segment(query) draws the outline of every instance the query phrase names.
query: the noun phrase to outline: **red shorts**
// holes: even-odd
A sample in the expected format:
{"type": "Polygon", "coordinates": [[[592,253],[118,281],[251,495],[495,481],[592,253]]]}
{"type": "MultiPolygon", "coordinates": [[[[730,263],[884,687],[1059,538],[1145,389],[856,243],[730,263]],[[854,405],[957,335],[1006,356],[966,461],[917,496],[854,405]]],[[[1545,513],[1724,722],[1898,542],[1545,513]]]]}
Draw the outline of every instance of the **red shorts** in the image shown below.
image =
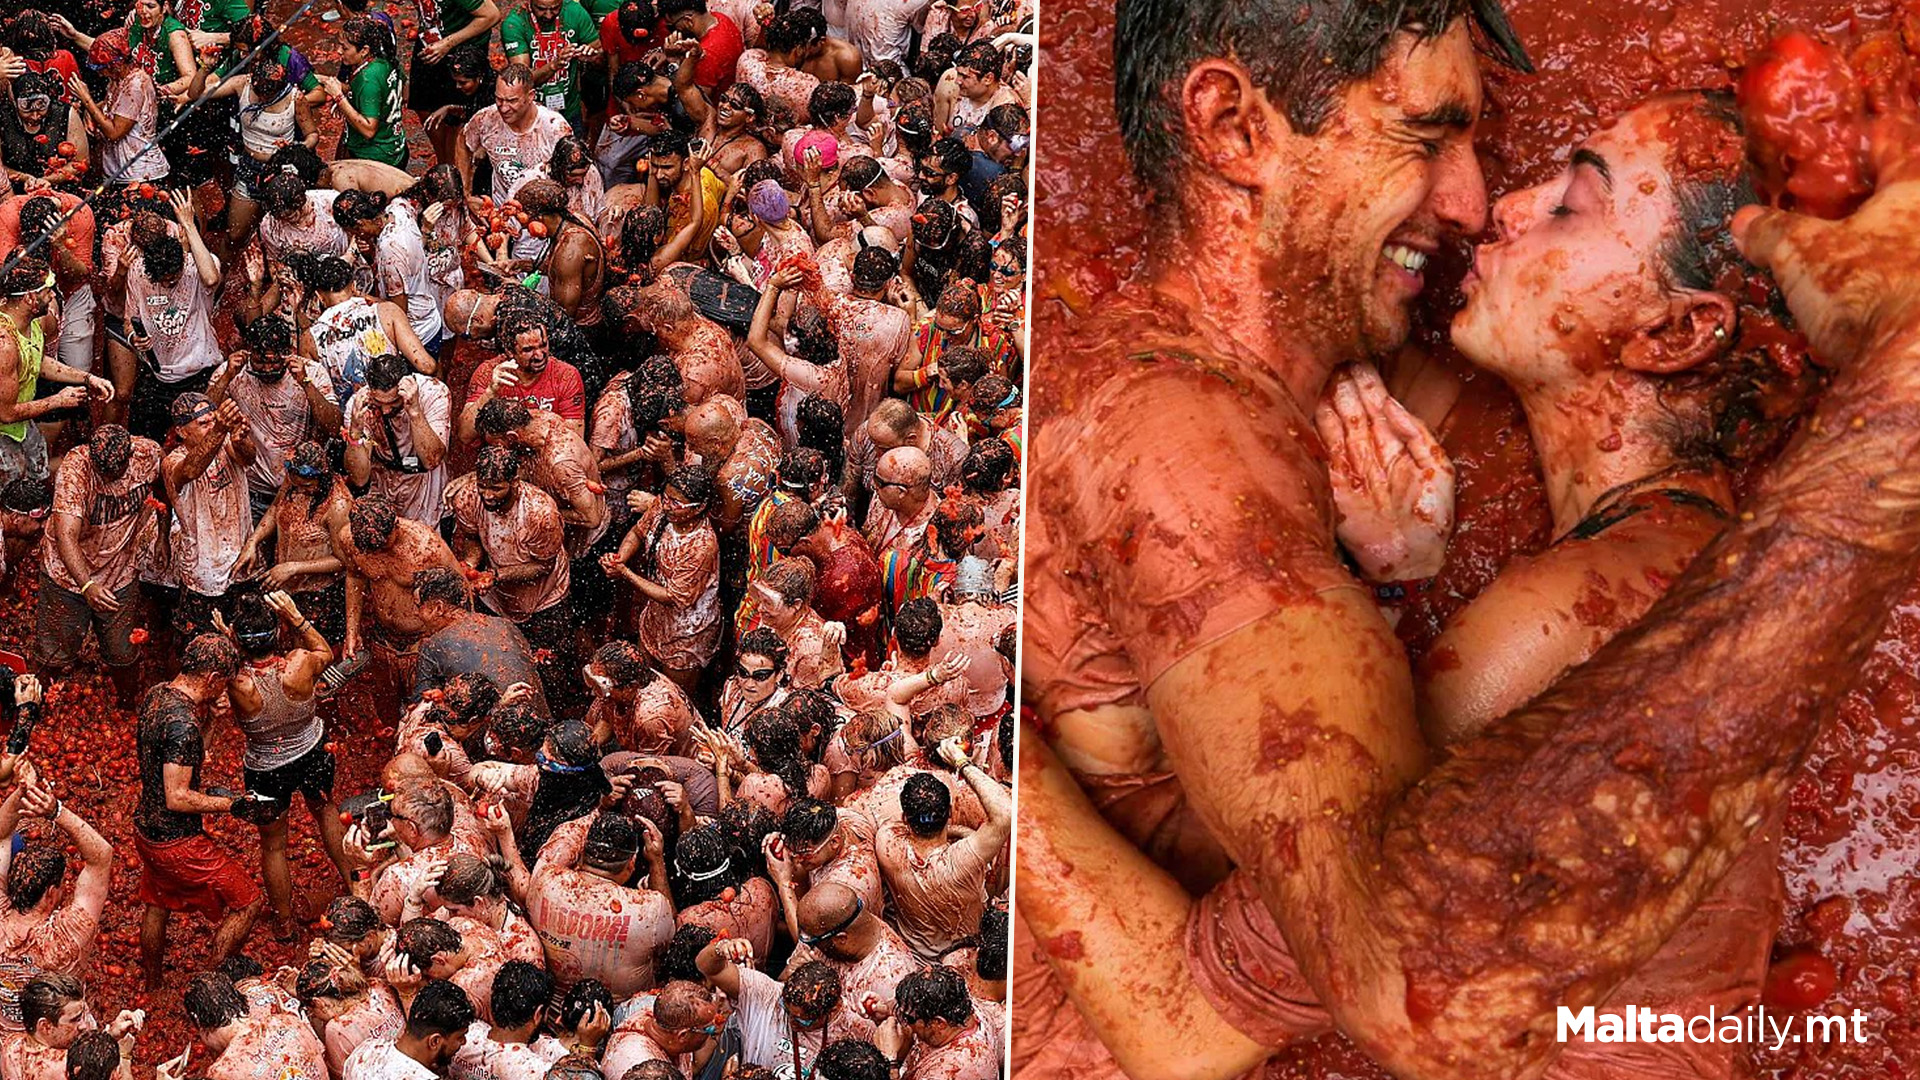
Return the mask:
{"type": "Polygon", "coordinates": [[[167,842],[150,842],[135,831],[134,844],[143,868],[137,896],[139,902],[169,911],[192,911],[217,919],[229,909],[246,907],[262,897],[261,889],[250,874],[225,851],[204,834],[167,842]]]}

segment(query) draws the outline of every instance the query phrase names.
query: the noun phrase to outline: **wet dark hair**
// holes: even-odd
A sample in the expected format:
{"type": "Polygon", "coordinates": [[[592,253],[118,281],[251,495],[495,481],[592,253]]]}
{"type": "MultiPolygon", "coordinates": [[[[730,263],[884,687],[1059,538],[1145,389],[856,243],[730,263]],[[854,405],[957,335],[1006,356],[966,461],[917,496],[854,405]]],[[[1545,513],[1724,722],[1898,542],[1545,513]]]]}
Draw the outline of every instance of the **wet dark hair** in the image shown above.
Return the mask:
{"type": "Polygon", "coordinates": [[[9,867],[5,885],[5,894],[12,909],[17,912],[28,911],[40,902],[52,888],[63,880],[67,867],[67,861],[63,850],[57,845],[39,842],[29,842],[13,859],[9,867]]]}
{"type": "Polygon", "coordinates": [[[442,703],[447,711],[449,720],[454,726],[467,727],[484,721],[499,701],[502,691],[498,681],[486,672],[462,671],[452,675],[442,685],[442,703]]]}
{"type": "Polygon", "coordinates": [[[396,389],[402,380],[414,373],[411,365],[405,358],[395,353],[385,353],[374,357],[368,362],[365,371],[365,383],[369,389],[384,392],[396,389]]]}
{"type": "Polygon", "coordinates": [[[1441,35],[1459,18],[1470,18],[1496,59],[1530,73],[1532,65],[1497,0],[1292,0],[1248,4],[1211,0],[1117,0],[1114,36],[1114,101],[1126,150],[1139,181],[1163,195],[1172,194],[1182,173],[1183,123],[1175,89],[1194,65],[1210,57],[1236,57],[1298,132],[1317,135],[1337,105],[1339,92],[1348,83],[1371,76],[1383,64],[1394,36],[1404,30],[1428,41],[1441,35]]]}
{"type": "Polygon", "coordinates": [[[786,452],[776,466],[776,477],[781,487],[792,492],[808,492],[825,477],[825,459],[816,449],[797,447],[786,452]]]}
{"type": "Polygon", "coordinates": [[[225,677],[231,677],[238,669],[239,653],[233,643],[223,634],[208,632],[197,635],[190,640],[182,651],[179,671],[184,675],[209,674],[225,677]]]}
{"type": "Polygon", "coordinates": [[[934,141],[932,112],[925,102],[915,102],[903,106],[898,112],[895,127],[900,140],[913,154],[917,155],[926,151],[934,141]]]}
{"type": "Polygon", "coordinates": [[[763,626],[754,629],[741,636],[735,650],[735,656],[757,655],[766,657],[773,662],[776,669],[784,670],[787,662],[789,651],[783,639],[773,629],[763,626]]]}
{"type": "Polygon", "coordinates": [[[905,824],[917,837],[926,838],[937,836],[944,832],[950,819],[952,795],[945,782],[930,773],[923,772],[910,776],[900,792],[899,799],[905,824]]]}
{"type": "Polygon", "coordinates": [[[412,1001],[407,1011],[405,1030],[413,1038],[425,1038],[432,1035],[451,1036],[465,1031],[477,1017],[474,1005],[463,988],[447,980],[435,979],[427,982],[412,1001]]]}
{"type": "Polygon", "coordinates": [[[80,1033],[66,1051],[65,1062],[65,1075],[68,1080],[112,1080],[121,1063],[121,1056],[117,1041],[107,1032],[97,1028],[80,1033]]]}
{"type": "Polygon", "coordinates": [[[559,1028],[566,1030],[574,1030],[591,1010],[594,1004],[599,1004],[611,1014],[616,1004],[609,989],[598,980],[588,976],[575,981],[568,989],[562,1000],[559,1019],[559,1028]]]}
{"type": "Polygon", "coordinates": [[[853,115],[857,104],[857,94],[851,85],[841,82],[823,82],[814,88],[809,99],[809,110],[813,123],[819,127],[828,127],[853,115]]]}
{"type": "Polygon", "coordinates": [[[498,854],[482,857],[464,852],[456,852],[448,857],[447,867],[435,890],[442,899],[452,904],[471,905],[482,899],[499,898],[506,895],[506,872],[498,854]]]}
{"type": "MultiPolygon", "coordinates": [[[[22,204],[19,217],[20,240],[23,245],[31,242],[37,238],[48,238],[59,227],[62,211],[59,201],[49,196],[32,196],[22,204]]],[[[44,279],[45,267],[43,266],[40,277],[44,279]]]]}
{"type": "Polygon", "coordinates": [[[490,1005],[494,1026],[513,1028],[530,1023],[546,1003],[552,991],[552,978],[543,968],[523,960],[509,960],[497,971],[490,992],[490,1005]]]}
{"type": "Polygon", "coordinates": [[[656,1059],[632,1065],[618,1080],[686,1080],[685,1076],[674,1064],[664,1060],[656,1059]]]}
{"type": "Polygon", "coordinates": [[[26,513],[50,507],[52,500],[52,486],[49,480],[26,476],[22,476],[8,483],[0,491],[0,509],[18,513],[26,513]]]}
{"type": "Polygon", "coordinates": [[[932,199],[922,203],[913,216],[912,231],[915,242],[923,249],[946,249],[952,245],[963,225],[954,206],[944,200],[932,199]]]}
{"type": "Polygon", "coordinates": [[[235,953],[221,962],[215,969],[226,976],[237,984],[248,979],[259,978],[265,974],[265,968],[259,961],[244,953],[235,953]]]}
{"type": "Polygon", "coordinates": [[[776,506],[766,521],[765,536],[777,553],[789,551],[800,541],[812,533],[819,527],[820,521],[818,514],[812,506],[805,501],[794,499],[776,506]]]}
{"type": "Polygon", "coordinates": [[[975,969],[980,978],[992,981],[1006,980],[1008,972],[1009,931],[1008,912],[989,905],[982,913],[979,925],[975,969]]]}
{"type": "Polygon", "coordinates": [[[956,1025],[964,1024],[975,1015],[972,1000],[963,974],[948,965],[935,964],[909,974],[897,985],[895,993],[895,1013],[903,1022],[912,1023],[939,1020],[956,1025]]]}
{"type": "Polygon", "coordinates": [[[483,405],[476,416],[476,428],[484,435],[499,435],[518,430],[531,422],[531,412],[523,401],[513,398],[495,397],[483,405]]]}
{"type": "Polygon", "coordinates": [[[601,645],[592,655],[592,662],[600,666],[608,678],[616,687],[623,688],[650,685],[658,674],[643,650],[632,641],[614,640],[601,645]]]}
{"type": "Polygon", "coordinates": [[[242,340],[256,353],[278,358],[287,357],[296,348],[296,332],[291,322],[278,314],[266,314],[241,327],[242,340]]]}
{"type": "Polygon", "coordinates": [[[993,132],[1004,140],[1026,133],[1031,129],[1027,109],[1015,103],[1005,103],[989,110],[982,119],[980,127],[993,132]]]}
{"type": "Polygon", "coordinates": [[[367,222],[382,219],[386,214],[390,201],[385,194],[355,190],[347,190],[339,193],[333,204],[332,215],[337,225],[349,231],[367,222]]]}
{"type": "Polygon", "coordinates": [[[32,1034],[40,1021],[45,1020],[57,1024],[61,1014],[70,1003],[84,1000],[85,992],[82,982],[74,976],[58,972],[43,972],[30,980],[21,990],[19,1000],[24,1030],[32,1034]]]}
{"type": "Polygon", "coordinates": [[[600,813],[589,826],[582,857],[588,866],[602,871],[621,872],[640,852],[642,843],[641,832],[630,817],[617,811],[609,810],[600,813]]]}
{"type": "Polygon", "coordinates": [[[369,495],[356,500],[348,512],[349,536],[356,548],[363,552],[383,551],[397,530],[399,515],[397,507],[387,498],[376,495],[369,495]]]}
{"type": "Polygon", "coordinates": [[[397,45],[393,31],[384,23],[366,15],[347,19],[340,29],[341,38],[349,44],[367,51],[376,58],[391,63],[395,61],[397,45]]]}
{"type": "Polygon", "coordinates": [[[279,647],[279,616],[265,601],[261,594],[242,594],[235,602],[231,626],[242,654],[248,659],[257,660],[274,655],[279,647]]]}
{"type": "Polygon", "coordinates": [[[795,721],[781,708],[768,708],[757,711],[749,721],[746,728],[746,741],[762,771],[773,771],[781,765],[800,758],[800,731],[795,721]]]}
{"type": "Polygon", "coordinates": [[[857,252],[852,262],[851,278],[854,285],[858,290],[871,292],[880,290],[898,273],[899,259],[882,247],[868,247],[857,252]]]}
{"type": "Polygon", "coordinates": [[[420,917],[401,924],[396,932],[394,947],[397,954],[403,956],[421,972],[427,971],[439,954],[457,952],[463,945],[463,938],[450,924],[434,918],[420,917]]]}
{"type": "Polygon", "coordinates": [[[841,980],[836,970],[824,961],[815,959],[801,964],[788,975],[782,987],[782,1002],[794,1013],[811,1021],[827,1017],[841,1002],[843,990],[841,980]]]}
{"type": "Polygon", "coordinates": [[[927,655],[937,643],[944,628],[944,622],[937,603],[930,598],[919,597],[902,603],[894,618],[894,637],[903,653],[915,658],[927,655]]]}
{"type": "Polygon", "coordinates": [[[734,863],[744,876],[765,876],[763,845],[766,837],[778,831],[780,821],[764,806],[750,799],[736,799],[722,810],[714,824],[731,847],[734,863]]]}
{"type": "Polygon", "coordinates": [[[611,94],[617,98],[628,97],[644,88],[660,76],[660,72],[643,61],[628,61],[620,65],[615,72],[611,86],[611,94]]]}
{"type": "Polygon", "coordinates": [[[476,455],[473,471],[478,481],[483,484],[509,483],[517,477],[520,465],[520,455],[511,448],[503,446],[486,446],[476,455]]]}
{"type": "Polygon", "coordinates": [[[415,572],[410,583],[421,605],[436,602],[442,602],[457,608],[470,608],[472,604],[471,586],[459,572],[446,567],[432,567],[415,572]]]}
{"type": "Polygon", "coordinates": [[[645,273],[664,239],[669,217],[663,206],[635,207],[622,218],[618,238],[618,251],[623,267],[630,273],[645,273]]]}
{"type": "Polygon", "coordinates": [[[9,294],[22,294],[43,289],[50,270],[47,260],[37,256],[20,256],[8,271],[0,288],[9,294]]]}
{"type": "Polygon", "coordinates": [[[544,742],[552,721],[540,714],[531,702],[520,701],[498,706],[492,710],[489,721],[489,730],[504,750],[532,753],[544,742]]]}
{"type": "Polygon", "coordinates": [[[201,972],[192,977],[183,995],[183,1005],[190,1022],[201,1031],[215,1030],[246,1015],[248,1011],[247,1001],[227,975],[217,972],[201,972]]]}
{"type": "Polygon", "coordinates": [[[108,480],[116,479],[123,475],[130,462],[132,447],[130,432],[123,426],[116,424],[105,424],[95,429],[88,442],[89,456],[96,472],[108,480]]]}
{"type": "Polygon", "coordinates": [[[592,155],[586,144],[578,138],[569,136],[557,141],[548,161],[548,175],[558,180],[577,169],[594,167],[592,155]]]}
{"type": "Polygon", "coordinates": [[[258,188],[261,207],[269,215],[284,215],[297,209],[305,203],[307,193],[314,181],[309,179],[296,167],[290,164],[284,168],[270,169],[258,188]]]}
{"type": "Polygon", "coordinates": [[[807,306],[798,311],[788,325],[794,342],[794,356],[818,367],[830,367],[841,359],[838,339],[827,317],[815,307],[807,306]]]}
{"type": "Polygon", "coordinates": [[[146,243],[138,246],[144,270],[150,280],[163,283],[177,280],[185,269],[185,249],[180,240],[169,234],[164,233],[148,239],[146,243]]]}
{"type": "Polygon", "coordinates": [[[350,288],[354,281],[353,266],[340,256],[295,254],[287,257],[286,262],[299,282],[316,291],[337,292],[350,288]]]}
{"type": "Polygon", "coordinates": [[[655,979],[663,985],[676,980],[703,982],[704,978],[697,967],[696,957],[717,935],[711,928],[697,924],[684,924],[677,929],[670,940],[659,949],[655,957],[655,979]]]}
{"type": "MultiPolygon", "coordinates": [[[[961,467],[962,488],[970,495],[983,496],[995,494],[1005,489],[1015,464],[1015,456],[1011,446],[1001,439],[993,438],[973,443],[961,467]]],[[[988,385],[984,378],[976,384],[976,399],[980,389],[988,385]]]]}
{"type": "Polygon", "coordinates": [[[35,8],[25,8],[13,16],[6,24],[4,32],[0,34],[0,40],[15,52],[31,60],[46,60],[59,46],[59,35],[47,13],[35,8]]]}
{"type": "Polygon", "coordinates": [[[766,50],[774,52],[787,53],[809,44],[814,38],[813,28],[806,20],[799,18],[799,10],[790,10],[774,17],[764,28],[763,39],[766,50]]]}
{"type": "Polygon", "coordinates": [[[943,32],[924,40],[919,60],[914,72],[931,84],[937,84],[941,75],[952,66],[963,44],[959,36],[951,32],[943,32]]]}
{"type": "Polygon", "coordinates": [[[465,197],[465,190],[457,169],[450,164],[436,166],[428,171],[402,196],[422,208],[432,204],[465,197]]]}
{"type": "Polygon", "coordinates": [[[703,466],[683,465],[675,468],[667,475],[664,486],[676,489],[691,502],[705,506],[711,505],[716,493],[714,474],[703,466]]]}
{"type": "Polygon", "coordinates": [[[327,163],[312,149],[301,143],[294,143],[280,148],[267,160],[266,169],[270,175],[269,184],[273,182],[271,178],[287,174],[290,169],[291,174],[302,182],[298,195],[304,197],[307,188],[318,184],[327,167],[327,163]]]}
{"type": "Polygon", "coordinates": [[[728,889],[738,890],[750,876],[750,869],[735,853],[726,836],[715,825],[706,825],[682,834],[674,847],[670,864],[673,894],[677,904],[683,909],[719,897],[728,889]]]}
{"type": "Polygon", "coordinates": [[[964,175],[968,170],[971,158],[970,151],[961,140],[950,137],[943,137],[933,142],[927,150],[916,153],[916,157],[930,157],[935,159],[938,166],[942,171],[958,177],[964,175]]]}
{"type": "Polygon", "coordinates": [[[377,913],[367,901],[358,897],[342,896],[331,901],[326,911],[325,920],[327,927],[325,934],[326,939],[336,944],[347,945],[353,944],[382,929],[383,925],[377,913]]]}
{"type": "Polygon", "coordinates": [[[831,484],[842,475],[845,465],[845,425],[843,408],[833,400],[811,393],[796,406],[796,424],[799,436],[798,445],[821,452],[826,462],[826,474],[831,484]]]}
{"type": "Polygon", "coordinates": [[[838,820],[837,809],[830,803],[809,797],[800,797],[791,804],[781,819],[781,833],[793,842],[811,847],[819,844],[832,835],[838,820]]]}
{"type": "Polygon", "coordinates": [[[970,43],[962,47],[956,54],[953,67],[962,68],[998,78],[1005,59],[1000,50],[989,41],[982,40],[970,43]]]}
{"type": "Polygon", "coordinates": [[[818,1056],[815,1063],[815,1080],[889,1080],[891,1069],[889,1061],[870,1041],[852,1038],[838,1039],[827,1045],[818,1056]]]}
{"type": "Polygon", "coordinates": [[[690,139],[685,133],[669,130],[649,138],[648,153],[650,157],[669,157],[685,159],[690,152],[690,139]]]}
{"type": "Polygon", "coordinates": [[[742,82],[735,82],[725,93],[735,95],[753,117],[757,124],[765,124],[768,114],[768,107],[764,96],[757,88],[742,82]]]}
{"type": "Polygon", "coordinates": [[[656,23],[662,18],[679,13],[666,10],[672,0],[664,0],[659,10],[648,0],[626,0],[617,10],[616,20],[619,28],[629,39],[636,40],[651,34],[656,23]]]}

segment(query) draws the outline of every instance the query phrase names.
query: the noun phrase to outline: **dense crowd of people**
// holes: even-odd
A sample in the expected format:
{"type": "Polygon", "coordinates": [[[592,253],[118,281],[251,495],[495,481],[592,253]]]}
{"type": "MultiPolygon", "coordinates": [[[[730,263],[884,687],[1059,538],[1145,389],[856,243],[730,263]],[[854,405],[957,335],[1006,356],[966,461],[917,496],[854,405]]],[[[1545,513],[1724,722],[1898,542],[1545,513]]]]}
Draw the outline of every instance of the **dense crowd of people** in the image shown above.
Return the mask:
{"type": "Polygon", "coordinates": [[[165,1080],[457,1078],[987,1080],[1003,1071],[1024,334],[1032,13],[1023,1],[828,0],[821,7],[715,0],[340,1],[138,0],[12,13],[0,32],[0,521],[9,589],[25,596],[8,749],[0,759],[0,1080],[104,1080],[148,1071],[165,1080]],[[135,782],[129,850],[55,778],[35,723],[61,693],[104,676],[100,710],[135,782]],[[97,1020],[87,980],[102,965],[134,970],[149,992],[190,970],[183,996],[145,1001],[198,1035],[192,1046],[154,1045],[146,1009],[97,1020]],[[101,937],[116,870],[137,877],[138,943],[101,937]],[[323,909],[295,886],[290,846],[316,834],[333,887],[323,909]],[[267,968],[249,955],[266,941],[293,944],[295,963],[267,968]],[[372,761],[351,759],[375,731],[390,731],[372,761]],[[345,790],[346,774],[379,776],[372,791],[345,790]]]}

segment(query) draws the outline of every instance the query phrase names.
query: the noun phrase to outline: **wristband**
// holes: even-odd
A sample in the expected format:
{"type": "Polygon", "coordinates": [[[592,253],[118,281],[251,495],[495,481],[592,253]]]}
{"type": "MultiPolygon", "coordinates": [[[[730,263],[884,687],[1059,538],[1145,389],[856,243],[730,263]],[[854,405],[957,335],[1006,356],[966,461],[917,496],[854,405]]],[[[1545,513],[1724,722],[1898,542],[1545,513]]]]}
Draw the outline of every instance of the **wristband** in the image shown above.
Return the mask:
{"type": "Polygon", "coordinates": [[[929,382],[925,367],[920,367],[907,374],[914,390],[927,388],[929,382]]]}
{"type": "Polygon", "coordinates": [[[98,580],[90,577],[78,590],[79,595],[85,597],[92,588],[96,586],[98,580]]]}

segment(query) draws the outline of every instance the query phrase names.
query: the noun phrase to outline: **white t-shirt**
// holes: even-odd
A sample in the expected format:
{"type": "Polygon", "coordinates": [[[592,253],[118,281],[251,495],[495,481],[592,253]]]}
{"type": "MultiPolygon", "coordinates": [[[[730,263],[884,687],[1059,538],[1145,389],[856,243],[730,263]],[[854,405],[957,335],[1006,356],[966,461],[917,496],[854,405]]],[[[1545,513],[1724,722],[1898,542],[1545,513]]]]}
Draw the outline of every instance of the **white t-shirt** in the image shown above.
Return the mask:
{"type": "Polygon", "coordinates": [[[341,1080],[440,1080],[434,1072],[400,1052],[391,1040],[378,1039],[365,1042],[348,1057],[343,1068],[341,1080]]]}
{"type": "MultiPolygon", "coordinates": [[[[434,467],[419,472],[407,471],[401,463],[417,455],[406,410],[402,409],[383,423],[381,416],[367,415],[367,426],[374,441],[374,459],[369,490],[392,500],[402,515],[436,528],[445,512],[444,493],[447,480],[447,467],[445,455],[434,467]]],[[[412,382],[430,427],[445,445],[451,445],[451,399],[447,387],[434,378],[416,373],[405,377],[403,383],[412,382]]],[[[344,422],[349,431],[355,429],[362,414],[370,414],[373,408],[367,387],[362,386],[351,398],[345,410],[344,422]]]]}
{"type": "Polygon", "coordinates": [[[125,136],[104,143],[102,154],[103,173],[110,182],[133,182],[157,180],[168,175],[172,169],[164,153],[159,147],[141,154],[154,141],[158,128],[157,89],[150,74],[136,66],[125,79],[113,84],[105,112],[112,117],[131,119],[134,123],[125,136]]]}
{"type": "Polygon", "coordinates": [[[158,380],[164,383],[178,383],[224,360],[212,324],[212,294],[201,280],[190,248],[177,281],[166,287],[148,278],[143,259],[137,250],[130,252],[131,261],[126,282],[127,311],[144,329],[159,369],[158,380]]]}
{"type": "Polygon", "coordinates": [[[412,203],[406,200],[397,200],[388,206],[385,225],[374,243],[374,266],[378,292],[387,298],[403,294],[409,322],[422,343],[432,345],[443,333],[440,290],[432,277],[423,236],[412,203]]]}
{"type": "Polygon", "coordinates": [[[464,1045],[448,1066],[448,1080],[543,1080],[552,1064],[567,1055],[566,1047],[550,1036],[541,1035],[531,1043],[504,1043],[490,1039],[490,1025],[478,1019],[469,1027],[464,1045]]]}

